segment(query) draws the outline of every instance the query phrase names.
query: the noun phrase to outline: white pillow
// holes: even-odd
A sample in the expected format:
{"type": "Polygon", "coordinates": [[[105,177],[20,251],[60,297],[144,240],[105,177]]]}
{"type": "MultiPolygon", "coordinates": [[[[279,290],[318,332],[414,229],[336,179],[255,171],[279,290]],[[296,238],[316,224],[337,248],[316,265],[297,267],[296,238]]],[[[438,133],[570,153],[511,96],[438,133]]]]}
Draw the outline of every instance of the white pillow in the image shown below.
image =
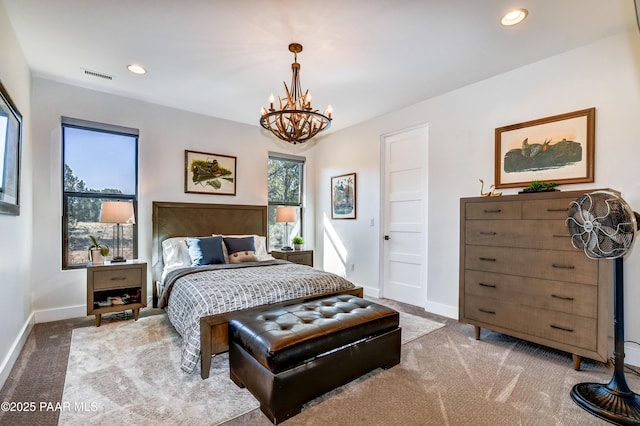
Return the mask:
{"type": "Polygon", "coordinates": [[[162,242],[164,267],[165,271],[183,267],[191,266],[191,261],[187,244],[186,243],[186,237],[174,237],[165,240],[162,242]]]}

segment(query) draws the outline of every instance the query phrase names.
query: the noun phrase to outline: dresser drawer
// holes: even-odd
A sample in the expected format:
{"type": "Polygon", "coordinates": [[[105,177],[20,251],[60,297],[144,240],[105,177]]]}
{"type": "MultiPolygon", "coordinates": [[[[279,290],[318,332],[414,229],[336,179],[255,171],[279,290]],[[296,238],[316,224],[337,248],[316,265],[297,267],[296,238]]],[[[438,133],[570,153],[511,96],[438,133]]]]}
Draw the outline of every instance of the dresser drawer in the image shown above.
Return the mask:
{"type": "Polygon", "coordinates": [[[106,269],[93,272],[93,289],[98,290],[124,288],[140,286],[142,282],[142,268],[128,268],[116,269],[112,267],[106,269]]]}
{"type": "Polygon", "coordinates": [[[571,201],[575,201],[576,198],[558,198],[558,199],[522,201],[522,219],[550,219],[564,221],[568,216],[571,201]]]}
{"type": "Polygon", "coordinates": [[[579,283],[584,284],[596,285],[598,281],[598,262],[587,258],[582,251],[535,250],[520,248],[480,246],[468,245],[465,248],[465,269],[481,271],[502,273],[514,275],[579,283]]]}
{"type": "Polygon", "coordinates": [[[520,219],[522,206],[520,201],[513,201],[499,202],[489,202],[467,203],[465,215],[467,220],[484,219],[493,220],[516,219],[520,219]]]}
{"type": "Polygon", "coordinates": [[[500,221],[490,220],[468,220],[465,225],[466,244],[496,246],[531,248],[536,249],[577,250],[572,246],[570,235],[564,222],[556,220],[504,220],[500,221]]]}
{"type": "Polygon", "coordinates": [[[597,318],[597,286],[578,284],[495,273],[467,270],[465,274],[465,294],[508,301],[515,304],[524,305],[591,318],[597,318]]]}
{"type": "Polygon", "coordinates": [[[597,329],[597,323],[596,319],[541,309],[529,306],[520,305],[507,301],[499,300],[477,296],[468,295],[465,300],[465,307],[466,317],[497,327],[578,347],[588,350],[595,350],[597,345],[596,333],[597,329]]]}

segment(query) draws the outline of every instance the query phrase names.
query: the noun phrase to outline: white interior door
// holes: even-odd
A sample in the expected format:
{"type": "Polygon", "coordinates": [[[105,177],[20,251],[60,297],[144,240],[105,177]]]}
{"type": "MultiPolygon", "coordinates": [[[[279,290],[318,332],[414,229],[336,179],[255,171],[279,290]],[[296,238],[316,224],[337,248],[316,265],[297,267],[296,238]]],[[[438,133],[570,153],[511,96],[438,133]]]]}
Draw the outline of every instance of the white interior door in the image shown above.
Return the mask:
{"type": "Polygon", "coordinates": [[[382,140],[384,152],[383,161],[384,176],[383,211],[383,282],[382,297],[422,307],[426,306],[427,224],[427,167],[428,163],[427,153],[428,131],[427,125],[383,136],[382,140]]]}

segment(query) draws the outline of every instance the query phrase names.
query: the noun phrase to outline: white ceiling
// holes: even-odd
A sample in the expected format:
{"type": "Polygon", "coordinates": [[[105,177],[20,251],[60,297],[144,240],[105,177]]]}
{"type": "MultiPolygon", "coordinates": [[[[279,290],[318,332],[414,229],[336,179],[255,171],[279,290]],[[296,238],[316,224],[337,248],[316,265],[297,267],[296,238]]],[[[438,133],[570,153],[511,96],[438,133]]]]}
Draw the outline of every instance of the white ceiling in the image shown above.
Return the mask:
{"type": "MultiPolygon", "coordinates": [[[[258,126],[259,110],[266,105],[269,94],[284,95],[283,81],[290,84],[293,55],[286,49],[290,42],[300,42],[305,48],[298,56],[302,87],[313,93],[313,106],[322,111],[330,102],[334,109],[332,132],[403,107],[620,32],[636,28],[634,0],[325,0],[316,2],[280,0],[2,0],[33,75],[61,82],[258,126]],[[501,15],[517,6],[529,9],[529,16],[520,26],[502,27],[499,22],[501,15]],[[143,77],[129,73],[125,67],[131,63],[141,64],[149,70],[143,77]],[[85,69],[113,76],[111,81],[85,75],[85,69]]],[[[575,68],[557,73],[580,73],[575,68]]]]}

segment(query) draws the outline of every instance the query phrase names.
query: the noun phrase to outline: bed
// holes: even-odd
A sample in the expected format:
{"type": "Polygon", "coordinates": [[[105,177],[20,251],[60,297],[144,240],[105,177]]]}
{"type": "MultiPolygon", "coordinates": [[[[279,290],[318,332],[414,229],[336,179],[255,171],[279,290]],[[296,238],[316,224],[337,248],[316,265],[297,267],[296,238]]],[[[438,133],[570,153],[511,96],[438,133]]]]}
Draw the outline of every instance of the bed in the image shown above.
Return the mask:
{"type": "MultiPolygon", "coordinates": [[[[160,296],[158,284],[165,278],[174,278],[173,275],[186,274],[180,280],[188,280],[191,273],[180,270],[163,277],[164,264],[162,242],[171,238],[176,237],[223,235],[267,235],[267,206],[188,203],[176,202],[157,202],[153,203],[152,260],[153,292],[153,306],[157,307],[160,296]]],[[[269,296],[260,301],[258,306],[239,309],[233,307],[225,311],[199,317],[199,355],[201,378],[208,379],[212,355],[228,351],[228,321],[239,313],[271,306],[287,305],[337,294],[350,294],[362,297],[362,288],[350,284],[339,287],[326,286],[310,294],[300,295],[293,292],[284,296],[280,293],[277,298],[269,296]]],[[[259,275],[275,280],[273,271],[280,270],[284,274],[302,277],[306,274],[316,275],[321,272],[308,267],[278,260],[272,260],[253,265],[249,263],[242,265],[224,265],[220,268],[210,268],[223,270],[222,274],[231,274],[227,269],[238,269],[238,274],[259,275]]],[[[168,312],[177,313],[180,308],[172,305],[172,298],[168,297],[168,312]]],[[[195,274],[217,274],[219,271],[207,272],[203,270],[195,274]]],[[[198,300],[189,302],[192,305],[200,304],[198,300]]],[[[190,368],[185,368],[183,359],[183,370],[189,372],[190,368]]],[[[270,280],[264,284],[273,285],[270,280]]]]}

